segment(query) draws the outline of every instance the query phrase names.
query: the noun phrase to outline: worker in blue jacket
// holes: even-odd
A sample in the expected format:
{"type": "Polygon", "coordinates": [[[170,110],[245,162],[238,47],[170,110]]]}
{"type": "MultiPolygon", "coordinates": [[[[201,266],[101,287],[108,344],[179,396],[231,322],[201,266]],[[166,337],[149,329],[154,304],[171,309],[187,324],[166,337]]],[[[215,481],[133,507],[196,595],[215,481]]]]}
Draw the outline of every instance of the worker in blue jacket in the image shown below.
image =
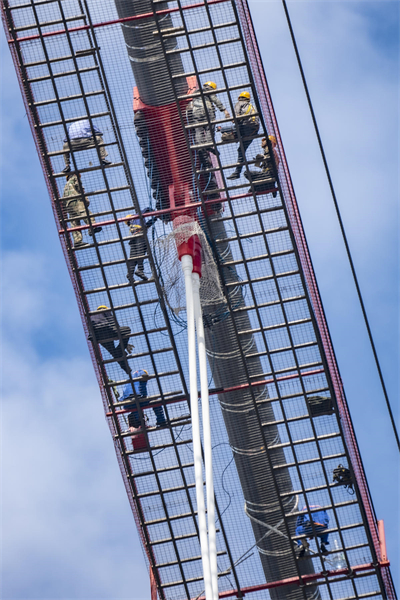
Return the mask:
{"type": "MultiPolygon", "coordinates": [[[[140,404],[143,408],[148,406],[150,402],[146,402],[147,396],[147,384],[149,377],[147,370],[139,369],[132,374],[132,379],[137,379],[134,383],[134,387],[136,394],[140,400],[140,404]]],[[[140,427],[140,421],[136,403],[134,402],[131,404],[124,405],[124,409],[133,411],[128,416],[128,420],[129,426],[136,429],[136,428],[140,427]]],[[[166,422],[164,411],[162,406],[152,407],[156,418],[157,425],[164,425],[166,422]]],[[[130,382],[125,388],[122,396],[119,401],[123,401],[132,398],[134,399],[134,394],[130,382]]]]}
{"type": "MultiPolygon", "coordinates": [[[[298,516],[296,526],[296,535],[306,535],[310,540],[316,535],[321,541],[320,546],[321,554],[328,554],[328,550],[325,546],[329,544],[328,538],[328,534],[324,532],[328,529],[329,521],[329,517],[326,511],[322,509],[319,505],[310,505],[309,507],[312,512],[309,514],[306,512],[298,516]],[[322,510],[316,511],[314,510],[319,508],[322,510]]],[[[308,543],[307,540],[297,540],[297,544],[302,548],[299,554],[300,557],[304,555],[305,551],[308,547],[308,543]]],[[[307,512],[307,508],[305,505],[302,510],[307,512]]]]}
{"type": "Polygon", "coordinates": [[[68,132],[69,142],[67,137],[64,138],[64,144],[63,146],[65,166],[63,170],[64,173],[68,173],[71,169],[70,164],[70,151],[78,151],[93,148],[97,144],[99,147],[100,156],[102,164],[106,166],[113,163],[105,158],[109,155],[104,145],[103,134],[93,123],[91,126],[89,119],[84,119],[75,122],[70,125],[68,132]]]}

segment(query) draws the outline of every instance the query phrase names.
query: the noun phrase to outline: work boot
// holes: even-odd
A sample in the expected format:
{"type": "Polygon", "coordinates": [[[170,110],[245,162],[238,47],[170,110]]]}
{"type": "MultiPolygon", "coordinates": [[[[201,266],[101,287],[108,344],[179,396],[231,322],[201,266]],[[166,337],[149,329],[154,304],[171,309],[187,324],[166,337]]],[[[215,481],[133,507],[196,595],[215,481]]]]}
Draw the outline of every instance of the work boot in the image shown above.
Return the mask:
{"type": "Polygon", "coordinates": [[[74,248],[76,249],[80,249],[86,247],[87,247],[91,244],[81,241],[83,242],[78,242],[74,244],[74,248]]]}
{"type": "Polygon", "coordinates": [[[322,555],[326,555],[329,554],[329,551],[326,547],[324,543],[321,543],[320,550],[322,555]]]}
{"type": "Polygon", "coordinates": [[[94,227],[93,230],[93,234],[90,230],[89,232],[89,236],[93,236],[91,235],[98,233],[102,231],[102,227],[94,227]]]}
{"type": "Polygon", "coordinates": [[[235,180],[240,178],[241,171],[236,169],[231,175],[226,178],[226,179],[231,180],[235,180]]]}
{"type": "Polygon", "coordinates": [[[207,149],[208,151],[212,153],[216,156],[219,156],[220,154],[219,150],[214,148],[215,147],[211,147],[207,149]]]}
{"type": "Polygon", "coordinates": [[[69,173],[71,171],[71,167],[68,165],[60,172],[65,173],[69,173]]]}
{"type": "Polygon", "coordinates": [[[110,161],[106,159],[102,159],[101,163],[105,166],[107,166],[113,164],[112,161],[110,161]]]}
{"type": "Polygon", "coordinates": [[[137,269],[135,273],[138,277],[145,281],[148,281],[148,277],[145,274],[143,270],[139,269],[137,269]]]}

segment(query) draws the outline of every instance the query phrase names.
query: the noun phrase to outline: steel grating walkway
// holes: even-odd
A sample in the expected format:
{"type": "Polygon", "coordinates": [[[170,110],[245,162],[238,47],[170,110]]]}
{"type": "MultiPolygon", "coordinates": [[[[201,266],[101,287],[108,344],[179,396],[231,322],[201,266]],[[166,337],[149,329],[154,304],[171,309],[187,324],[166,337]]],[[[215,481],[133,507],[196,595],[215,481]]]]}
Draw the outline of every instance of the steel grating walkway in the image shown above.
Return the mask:
{"type": "MultiPolygon", "coordinates": [[[[208,2],[141,0],[139,14],[120,17],[133,3],[70,0],[2,1],[3,20],[49,191],[56,221],[87,337],[95,339],[91,320],[99,305],[110,306],[116,319],[120,344],[128,326],[133,352],[119,362],[94,341],[88,341],[125,485],[159,598],[196,599],[204,594],[195,500],[190,414],[188,407],[188,368],[184,310],[171,311],[163,292],[163,276],[167,267],[157,254],[157,240],[172,231],[171,219],[183,213],[183,204],[170,207],[168,195],[154,186],[155,170],[167,172],[172,154],[156,147],[153,129],[163,141],[156,116],[147,118],[144,131],[136,117],[143,109],[126,44],[127,28],[150,24],[155,45],[165,61],[174,111],[173,133],[181,139],[182,172],[191,181],[191,206],[199,210],[200,222],[212,248],[226,301],[212,308],[207,334],[217,516],[217,535],[220,596],[290,598],[341,598],[396,597],[384,553],[322,308],[246,0],[212,0],[208,2]],[[262,192],[243,178],[232,181],[226,178],[236,166],[238,142],[224,144],[218,131],[211,137],[215,155],[208,166],[200,165],[201,150],[186,117],[187,104],[200,93],[196,82],[218,81],[217,94],[232,116],[237,96],[243,88],[250,92],[263,125],[250,144],[244,168],[255,169],[253,157],[260,149],[260,139],[267,134],[277,137],[279,160],[277,184],[262,192]],[[82,188],[101,233],[94,234],[92,224],[73,227],[61,200],[64,188],[63,140],[71,123],[86,118],[101,130],[112,165],[101,164],[99,146],[71,153],[73,171],[81,173],[82,188]],[[121,394],[137,368],[149,370],[149,407],[163,406],[168,424],[156,427],[153,411],[138,409],[147,449],[135,449],[121,394]],[[131,284],[127,279],[130,234],[126,223],[128,214],[140,215],[147,204],[159,220],[148,235],[145,265],[150,280],[131,284]],[[330,514],[330,554],[324,559],[319,543],[311,542],[311,557],[300,559],[296,553],[295,521],[305,506],[308,512],[320,504],[330,514]],[[332,473],[339,463],[351,469],[356,494],[333,482],[332,473]],[[81,231],[90,245],[74,249],[72,231],[81,231]]],[[[208,117],[205,126],[228,124],[231,120],[218,114],[212,125],[208,117]]]]}

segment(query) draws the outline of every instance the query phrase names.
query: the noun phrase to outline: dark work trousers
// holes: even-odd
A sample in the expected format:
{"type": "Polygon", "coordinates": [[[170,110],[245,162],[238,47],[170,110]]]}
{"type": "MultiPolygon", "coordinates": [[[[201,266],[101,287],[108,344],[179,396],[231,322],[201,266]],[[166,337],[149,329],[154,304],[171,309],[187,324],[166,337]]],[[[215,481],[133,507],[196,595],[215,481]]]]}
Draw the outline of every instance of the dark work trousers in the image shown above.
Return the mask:
{"type": "Polygon", "coordinates": [[[133,276],[137,265],[139,271],[143,271],[144,267],[144,256],[146,253],[146,247],[145,238],[143,234],[134,237],[129,241],[130,249],[130,255],[128,263],[129,267],[129,271],[128,275],[131,279],[133,276]]]}
{"type": "MultiPolygon", "coordinates": [[[[134,412],[129,413],[128,418],[128,423],[130,427],[136,428],[140,427],[140,423],[139,414],[137,410],[132,411],[134,412]]],[[[165,423],[165,417],[162,405],[154,408],[153,407],[153,411],[156,416],[157,424],[161,424],[165,423]]],[[[145,396],[139,396],[140,402],[140,407],[144,408],[148,407],[148,401],[146,401],[147,397],[145,396]]],[[[134,407],[130,406],[132,405],[128,405],[130,408],[126,407],[128,410],[134,407]]]]}
{"type": "MultiPolygon", "coordinates": [[[[322,525],[314,524],[314,529],[316,534],[320,539],[323,544],[329,544],[328,537],[330,535],[324,532],[328,529],[322,525]]],[[[314,533],[311,523],[305,524],[307,525],[300,526],[296,528],[296,535],[301,535],[305,534],[313,539],[314,533]]],[[[301,546],[303,542],[300,540],[296,540],[298,545],[301,546]]]]}
{"type": "Polygon", "coordinates": [[[110,338],[119,339],[115,337],[115,331],[110,327],[103,326],[105,327],[98,328],[96,332],[96,338],[99,344],[103,347],[110,353],[112,357],[118,361],[119,366],[129,375],[131,369],[127,368],[124,360],[118,360],[119,359],[124,357],[126,347],[129,342],[129,336],[131,332],[130,327],[122,327],[120,328],[122,340],[123,348],[122,350],[120,342],[117,346],[114,345],[114,341],[112,339],[108,341],[103,341],[101,338],[105,339],[110,338]]]}
{"type": "Polygon", "coordinates": [[[242,141],[238,148],[238,162],[239,164],[237,168],[237,172],[241,172],[243,165],[244,161],[244,157],[248,148],[253,141],[253,139],[243,140],[243,138],[248,137],[254,136],[258,133],[259,125],[258,123],[256,124],[247,124],[239,126],[239,135],[242,141]],[[244,154],[242,151],[242,146],[243,144],[244,154]]]}
{"type": "MultiPolygon", "coordinates": [[[[64,160],[66,166],[70,166],[70,149],[73,151],[79,151],[95,147],[95,142],[93,137],[88,137],[86,138],[74,138],[70,140],[70,145],[68,142],[64,142],[63,148],[64,152],[64,160]]],[[[101,145],[99,149],[101,160],[104,160],[108,155],[106,148],[101,145]]],[[[105,143],[101,135],[96,135],[95,138],[98,145],[105,143]]]]}

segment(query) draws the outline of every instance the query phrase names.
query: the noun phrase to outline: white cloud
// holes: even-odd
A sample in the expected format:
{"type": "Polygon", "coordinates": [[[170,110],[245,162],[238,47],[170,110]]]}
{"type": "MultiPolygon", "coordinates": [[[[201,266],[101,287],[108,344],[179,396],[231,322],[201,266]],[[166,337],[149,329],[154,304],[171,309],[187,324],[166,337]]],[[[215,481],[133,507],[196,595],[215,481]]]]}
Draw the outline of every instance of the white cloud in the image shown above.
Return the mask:
{"type": "MultiPolygon", "coordinates": [[[[50,311],[49,295],[54,303],[59,299],[44,268],[46,261],[42,256],[27,257],[25,253],[14,252],[5,257],[4,313],[7,317],[2,346],[3,389],[2,400],[2,497],[3,525],[2,529],[3,571],[2,596],[3,600],[34,598],[45,600],[52,598],[143,598],[148,596],[148,579],[134,523],[114,453],[112,441],[105,421],[101,399],[87,352],[83,355],[60,358],[56,355],[43,358],[34,346],[35,336],[48,327],[55,326],[58,310],[50,311]],[[22,279],[10,277],[17,272],[22,279]]],[[[58,323],[59,334],[66,325],[58,323]]]]}

